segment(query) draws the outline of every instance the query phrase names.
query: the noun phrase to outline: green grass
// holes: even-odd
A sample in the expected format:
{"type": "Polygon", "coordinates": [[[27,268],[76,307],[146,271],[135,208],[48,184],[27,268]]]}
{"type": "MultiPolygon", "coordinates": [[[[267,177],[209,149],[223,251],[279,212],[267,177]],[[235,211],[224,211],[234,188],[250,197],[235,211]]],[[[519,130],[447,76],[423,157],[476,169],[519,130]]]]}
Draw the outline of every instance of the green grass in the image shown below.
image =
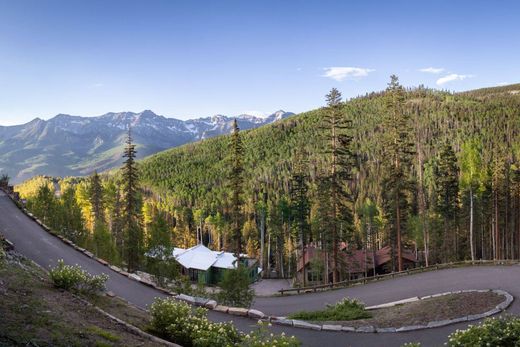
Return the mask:
{"type": "Polygon", "coordinates": [[[363,304],[355,300],[346,298],[334,305],[328,305],[326,309],[317,311],[302,311],[294,313],[287,317],[291,319],[297,319],[309,321],[345,321],[370,318],[371,314],[367,311],[365,309],[363,304]]]}
{"type": "Polygon", "coordinates": [[[112,334],[111,333],[104,330],[95,326],[91,326],[88,330],[93,333],[107,340],[112,342],[116,342],[120,340],[120,337],[112,334]]]}

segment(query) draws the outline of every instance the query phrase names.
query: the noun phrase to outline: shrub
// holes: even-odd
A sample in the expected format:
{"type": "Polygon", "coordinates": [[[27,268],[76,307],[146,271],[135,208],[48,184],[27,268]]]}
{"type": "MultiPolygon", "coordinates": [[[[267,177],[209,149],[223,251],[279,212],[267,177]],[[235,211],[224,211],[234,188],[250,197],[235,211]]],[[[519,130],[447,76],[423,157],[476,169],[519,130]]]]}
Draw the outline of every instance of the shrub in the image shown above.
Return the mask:
{"type": "Polygon", "coordinates": [[[222,280],[219,285],[222,290],[217,296],[219,302],[226,305],[232,306],[249,308],[250,307],[254,297],[254,292],[250,287],[250,283],[248,270],[245,266],[240,266],[235,270],[229,270],[225,272],[222,280]]]}
{"type": "Polygon", "coordinates": [[[275,335],[269,332],[270,331],[266,328],[272,324],[259,321],[258,324],[258,329],[255,330],[244,336],[243,339],[239,345],[241,347],[260,347],[269,346],[292,347],[296,347],[302,344],[293,336],[289,337],[284,334],[283,331],[281,335],[275,335]]]}
{"type": "Polygon", "coordinates": [[[1,246],[0,244],[0,265],[3,262],[6,256],[5,252],[1,246]]]}
{"type": "Polygon", "coordinates": [[[465,330],[457,330],[449,336],[447,345],[451,347],[468,346],[480,347],[481,346],[507,347],[512,346],[520,346],[520,318],[513,317],[507,316],[509,317],[489,318],[479,325],[470,326],[465,330]]]}
{"type": "Polygon", "coordinates": [[[63,260],[59,260],[57,266],[50,270],[50,275],[55,287],[70,291],[74,291],[86,294],[95,294],[104,290],[105,290],[105,284],[108,279],[108,275],[104,274],[98,275],[91,275],[85,271],[78,265],[73,266],[64,264],[63,260]]]}
{"type": "Polygon", "coordinates": [[[207,310],[202,308],[197,308],[193,313],[191,307],[186,303],[176,301],[170,297],[165,299],[158,299],[151,305],[150,312],[152,317],[151,324],[152,331],[163,337],[186,347],[192,346],[201,347],[220,346],[224,347],[234,345],[240,341],[240,335],[231,323],[213,323],[207,319],[207,310]]]}
{"type": "Polygon", "coordinates": [[[370,318],[371,314],[365,310],[364,304],[356,299],[345,298],[333,305],[327,305],[326,310],[314,311],[302,311],[290,315],[289,318],[316,321],[346,321],[366,318],[370,318]]]}

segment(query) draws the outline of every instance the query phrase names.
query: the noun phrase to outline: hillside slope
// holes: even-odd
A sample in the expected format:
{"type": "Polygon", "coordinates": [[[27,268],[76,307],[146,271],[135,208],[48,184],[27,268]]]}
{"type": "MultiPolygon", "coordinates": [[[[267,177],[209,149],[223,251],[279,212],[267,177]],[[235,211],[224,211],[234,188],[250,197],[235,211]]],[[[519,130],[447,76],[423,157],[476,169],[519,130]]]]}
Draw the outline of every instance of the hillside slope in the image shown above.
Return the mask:
{"type": "MultiPolygon", "coordinates": [[[[121,155],[127,129],[131,125],[139,157],[142,158],[160,151],[187,143],[228,133],[234,118],[221,115],[184,121],[161,116],[148,110],[138,113],[128,112],[110,113],[97,117],[83,117],[60,114],[47,121],[36,119],[26,124],[6,127],[0,126],[0,172],[9,174],[16,183],[38,174],[55,176],[86,175],[96,170],[100,171],[119,166],[121,162],[121,155]]],[[[290,116],[293,113],[278,111],[265,118],[248,115],[241,115],[237,117],[239,124],[245,129],[255,128],[290,116]]]]}

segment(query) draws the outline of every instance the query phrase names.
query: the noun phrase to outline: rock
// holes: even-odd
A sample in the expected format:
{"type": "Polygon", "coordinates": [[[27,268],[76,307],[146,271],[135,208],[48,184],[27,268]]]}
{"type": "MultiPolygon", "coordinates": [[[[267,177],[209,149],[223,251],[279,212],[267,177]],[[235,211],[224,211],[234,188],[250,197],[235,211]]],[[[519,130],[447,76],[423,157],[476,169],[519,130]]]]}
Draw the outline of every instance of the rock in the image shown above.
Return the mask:
{"type": "Polygon", "coordinates": [[[89,251],[85,250],[83,253],[88,256],[92,258],[94,256],[93,253],[92,253],[89,251]]]}
{"type": "Polygon", "coordinates": [[[120,272],[121,272],[121,269],[118,267],[113,265],[109,265],[109,268],[113,270],[113,271],[120,272]]]}
{"type": "Polygon", "coordinates": [[[356,332],[369,333],[373,333],[375,332],[375,328],[372,326],[361,326],[363,327],[358,327],[356,330],[356,332]]]}
{"type": "Polygon", "coordinates": [[[108,262],[100,258],[96,258],[97,261],[102,264],[106,266],[108,265],[108,262]]]}
{"type": "Polygon", "coordinates": [[[128,275],[128,277],[137,281],[139,281],[142,279],[137,275],[132,273],[128,275]]]}
{"type": "Polygon", "coordinates": [[[469,315],[466,317],[468,321],[478,320],[486,317],[486,315],[484,312],[483,314],[479,314],[469,315]]]}
{"type": "Polygon", "coordinates": [[[427,326],[421,325],[413,325],[411,326],[406,326],[396,329],[396,332],[402,332],[418,330],[427,328],[427,326]]]}
{"type": "Polygon", "coordinates": [[[293,320],[293,326],[295,327],[308,329],[317,330],[321,330],[322,328],[322,326],[314,324],[309,323],[304,321],[297,320],[293,320]]]}
{"type": "Polygon", "coordinates": [[[209,300],[210,299],[199,297],[194,297],[194,304],[197,306],[204,307],[205,305],[209,300]]]}
{"type": "Polygon", "coordinates": [[[219,312],[227,313],[229,309],[229,307],[227,306],[220,305],[216,305],[213,310],[219,312]]]}
{"type": "Polygon", "coordinates": [[[272,323],[274,324],[288,326],[293,326],[293,320],[287,319],[283,317],[273,317],[271,320],[272,323]]]}
{"type": "Polygon", "coordinates": [[[114,293],[111,291],[107,291],[106,294],[108,297],[115,297],[115,293],[114,293]]]}
{"type": "Polygon", "coordinates": [[[349,332],[355,332],[356,330],[356,328],[348,326],[342,326],[342,331],[349,332]]]}
{"type": "Polygon", "coordinates": [[[210,300],[206,302],[205,307],[212,310],[216,308],[217,304],[218,303],[214,300],[210,300]]]}
{"type": "Polygon", "coordinates": [[[250,309],[249,311],[248,309],[248,316],[251,318],[257,319],[261,319],[265,317],[265,314],[262,312],[258,310],[254,309],[250,309]]]}
{"type": "Polygon", "coordinates": [[[244,308],[233,307],[229,307],[228,312],[230,314],[238,316],[247,316],[248,314],[248,310],[244,308]]]}
{"type": "Polygon", "coordinates": [[[392,327],[388,327],[390,328],[376,328],[376,332],[379,333],[392,333],[396,332],[396,328],[392,327]]]}
{"type": "Polygon", "coordinates": [[[322,326],[322,330],[329,331],[340,331],[342,330],[342,326],[340,325],[330,325],[326,324],[322,326]]]}
{"type": "Polygon", "coordinates": [[[188,295],[182,294],[180,294],[175,297],[176,299],[184,301],[190,304],[194,304],[195,300],[194,297],[188,295]]]}

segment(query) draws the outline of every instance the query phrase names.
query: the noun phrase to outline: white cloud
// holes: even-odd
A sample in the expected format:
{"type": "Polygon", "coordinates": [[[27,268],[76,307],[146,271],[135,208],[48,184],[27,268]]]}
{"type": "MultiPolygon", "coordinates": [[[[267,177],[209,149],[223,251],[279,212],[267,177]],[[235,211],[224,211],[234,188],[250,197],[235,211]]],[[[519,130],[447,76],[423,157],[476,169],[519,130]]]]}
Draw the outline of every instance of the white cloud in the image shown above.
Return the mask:
{"type": "Polygon", "coordinates": [[[496,86],[503,86],[511,84],[512,83],[506,82],[500,82],[496,84],[498,85],[496,86]]]}
{"type": "Polygon", "coordinates": [[[418,71],[428,73],[434,74],[438,74],[444,71],[446,69],[442,68],[428,67],[427,68],[423,68],[418,71]]]}
{"type": "Polygon", "coordinates": [[[329,67],[324,69],[326,73],[321,76],[333,79],[337,81],[342,81],[346,79],[354,79],[368,76],[369,73],[376,70],[366,68],[352,67],[329,67]]]}
{"type": "Polygon", "coordinates": [[[453,74],[449,74],[449,75],[439,78],[436,83],[438,84],[436,85],[442,85],[449,82],[456,81],[460,81],[464,80],[468,78],[475,77],[472,75],[467,75],[453,74]]]}

